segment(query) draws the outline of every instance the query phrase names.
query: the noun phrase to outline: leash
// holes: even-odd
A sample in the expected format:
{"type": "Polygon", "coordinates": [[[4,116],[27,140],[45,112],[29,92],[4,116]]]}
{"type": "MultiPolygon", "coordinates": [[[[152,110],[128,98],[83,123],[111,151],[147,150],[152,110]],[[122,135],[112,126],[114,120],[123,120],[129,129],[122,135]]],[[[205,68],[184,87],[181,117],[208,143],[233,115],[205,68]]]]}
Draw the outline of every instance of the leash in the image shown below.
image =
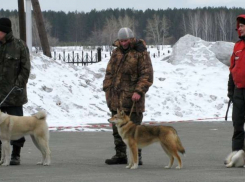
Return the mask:
{"type": "Polygon", "coordinates": [[[225,117],[225,121],[227,121],[228,113],[230,105],[232,101],[231,98],[228,103],[228,105],[225,117]]]}
{"type": "Polygon", "coordinates": [[[17,86],[14,86],[11,90],[3,100],[0,104],[0,108],[1,106],[12,92],[13,90],[17,88],[18,89],[22,89],[17,86]]]}
{"type": "Polygon", "coordinates": [[[133,106],[132,104],[131,110],[129,116],[130,119],[131,117],[131,115],[133,111],[133,109],[135,105],[135,101],[133,101],[133,106]]]}

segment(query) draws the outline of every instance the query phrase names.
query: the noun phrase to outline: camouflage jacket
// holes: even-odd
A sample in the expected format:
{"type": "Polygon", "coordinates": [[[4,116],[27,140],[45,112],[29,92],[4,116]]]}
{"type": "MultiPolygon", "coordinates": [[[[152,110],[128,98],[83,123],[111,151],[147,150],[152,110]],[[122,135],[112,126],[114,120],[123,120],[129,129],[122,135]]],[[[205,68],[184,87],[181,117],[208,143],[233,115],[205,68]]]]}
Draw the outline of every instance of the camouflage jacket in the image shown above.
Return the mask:
{"type": "Polygon", "coordinates": [[[4,42],[0,42],[0,102],[4,101],[3,100],[15,85],[23,89],[24,90],[21,92],[14,90],[5,101],[1,106],[20,106],[27,103],[27,96],[26,85],[29,77],[30,69],[30,60],[29,53],[28,49],[26,45],[22,40],[13,37],[12,32],[6,34],[4,42]]]}
{"type": "Polygon", "coordinates": [[[135,91],[141,95],[140,101],[136,102],[133,112],[145,112],[145,95],[149,88],[153,82],[153,70],[151,60],[148,54],[146,49],[145,42],[141,40],[132,39],[129,50],[126,53],[120,46],[118,40],[114,44],[117,48],[113,52],[107,66],[105,77],[103,83],[103,91],[105,91],[106,99],[108,107],[112,111],[116,111],[118,107],[118,109],[122,109],[128,113],[133,105],[132,96],[135,91]]]}

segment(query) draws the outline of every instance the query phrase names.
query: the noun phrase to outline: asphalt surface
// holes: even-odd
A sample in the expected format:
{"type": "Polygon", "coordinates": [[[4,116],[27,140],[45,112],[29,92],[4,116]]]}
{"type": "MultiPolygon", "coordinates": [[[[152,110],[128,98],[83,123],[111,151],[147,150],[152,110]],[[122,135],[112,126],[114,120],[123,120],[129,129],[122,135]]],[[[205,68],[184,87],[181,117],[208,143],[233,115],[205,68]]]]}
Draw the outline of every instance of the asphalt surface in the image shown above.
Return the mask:
{"type": "Polygon", "coordinates": [[[182,156],[183,162],[183,167],[181,170],[175,169],[177,162],[175,161],[173,169],[164,169],[164,166],[168,164],[168,157],[161,148],[159,144],[154,144],[146,148],[142,151],[144,165],[135,170],[126,169],[124,165],[117,165],[109,166],[104,163],[105,159],[109,158],[115,154],[112,136],[112,132],[50,132],[50,147],[52,152],[51,156],[52,166],[40,166],[35,164],[41,159],[40,152],[36,149],[29,136],[26,137],[27,141],[21,153],[21,166],[0,166],[0,182],[80,182],[98,182],[125,182],[129,181],[136,182],[180,182],[229,182],[244,181],[245,177],[245,168],[226,168],[223,163],[224,159],[231,150],[232,122],[186,122],[184,123],[173,123],[165,124],[175,127],[186,150],[186,156],[182,156]]]}

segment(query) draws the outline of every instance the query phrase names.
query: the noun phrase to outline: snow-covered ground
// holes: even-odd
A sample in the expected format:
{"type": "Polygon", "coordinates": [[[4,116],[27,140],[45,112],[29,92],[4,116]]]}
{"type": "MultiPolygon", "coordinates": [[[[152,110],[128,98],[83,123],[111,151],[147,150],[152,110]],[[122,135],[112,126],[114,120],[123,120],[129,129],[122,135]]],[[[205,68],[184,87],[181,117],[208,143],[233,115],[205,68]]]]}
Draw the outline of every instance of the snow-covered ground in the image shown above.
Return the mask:
{"type": "MultiPolygon", "coordinates": [[[[191,120],[200,120],[204,121],[213,120],[224,120],[228,100],[227,96],[227,84],[229,71],[227,66],[217,59],[218,55],[225,55],[217,50],[217,43],[207,42],[193,36],[187,35],[179,40],[173,47],[165,46],[160,49],[160,57],[153,57],[154,52],[158,56],[158,50],[153,46],[149,46],[148,51],[150,51],[154,72],[154,83],[150,88],[146,95],[146,110],[143,121],[146,122],[152,121],[159,122],[163,122],[191,120]]],[[[65,126],[79,126],[94,123],[106,123],[110,113],[107,107],[104,93],[102,90],[102,85],[109,56],[98,63],[86,66],[78,66],[51,59],[39,53],[31,56],[32,65],[30,78],[28,84],[28,94],[29,102],[24,107],[24,115],[30,115],[41,109],[45,109],[48,114],[48,123],[50,127],[65,126]]],[[[229,44],[225,52],[229,56],[232,52],[233,43],[219,43],[220,46],[229,44]]],[[[231,117],[231,107],[229,114],[231,117]]],[[[219,50],[224,51],[224,49],[219,50]]]]}

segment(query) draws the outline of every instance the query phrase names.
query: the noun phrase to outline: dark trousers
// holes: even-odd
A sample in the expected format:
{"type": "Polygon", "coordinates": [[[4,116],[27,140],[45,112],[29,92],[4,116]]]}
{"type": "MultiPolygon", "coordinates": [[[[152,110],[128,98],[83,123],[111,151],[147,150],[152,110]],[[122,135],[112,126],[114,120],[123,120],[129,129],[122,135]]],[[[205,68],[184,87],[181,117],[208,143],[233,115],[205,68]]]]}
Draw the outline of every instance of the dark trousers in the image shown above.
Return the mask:
{"type": "Polygon", "coordinates": [[[245,112],[245,89],[243,89],[235,88],[234,93],[232,100],[233,104],[232,118],[234,131],[233,133],[232,142],[232,151],[235,151],[240,150],[244,148],[244,130],[245,112]]]}
{"type": "MultiPolygon", "coordinates": [[[[23,107],[21,106],[12,106],[10,107],[1,107],[0,109],[2,110],[0,111],[11,115],[19,116],[23,116],[23,107]]],[[[11,145],[13,145],[17,146],[22,147],[24,146],[25,138],[23,137],[17,140],[11,141],[11,145]]],[[[1,145],[1,140],[0,143],[1,145]]]]}
{"type": "MultiPolygon", "coordinates": [[[[126,145],[123,141],[121,137],[118,132],[117,128],[115,124],[112,124],[113,134],[115,147],[117,155],[119,155],[123,157],[125,154],[126,156],[126,145]]],[[[132,112],[131,116],[130,118],[132,122],[138,125],[140,125],[142,123],[143,117],[143,113],[139,113],[137,114],[136,112],[132,112]]],[[[115,111],[113,111],[111,112],[112,116],[118,113],[115,111]]],[[[126,116],[127,115],[131,114],[129,112],[125,112],[126,116]]]]}

